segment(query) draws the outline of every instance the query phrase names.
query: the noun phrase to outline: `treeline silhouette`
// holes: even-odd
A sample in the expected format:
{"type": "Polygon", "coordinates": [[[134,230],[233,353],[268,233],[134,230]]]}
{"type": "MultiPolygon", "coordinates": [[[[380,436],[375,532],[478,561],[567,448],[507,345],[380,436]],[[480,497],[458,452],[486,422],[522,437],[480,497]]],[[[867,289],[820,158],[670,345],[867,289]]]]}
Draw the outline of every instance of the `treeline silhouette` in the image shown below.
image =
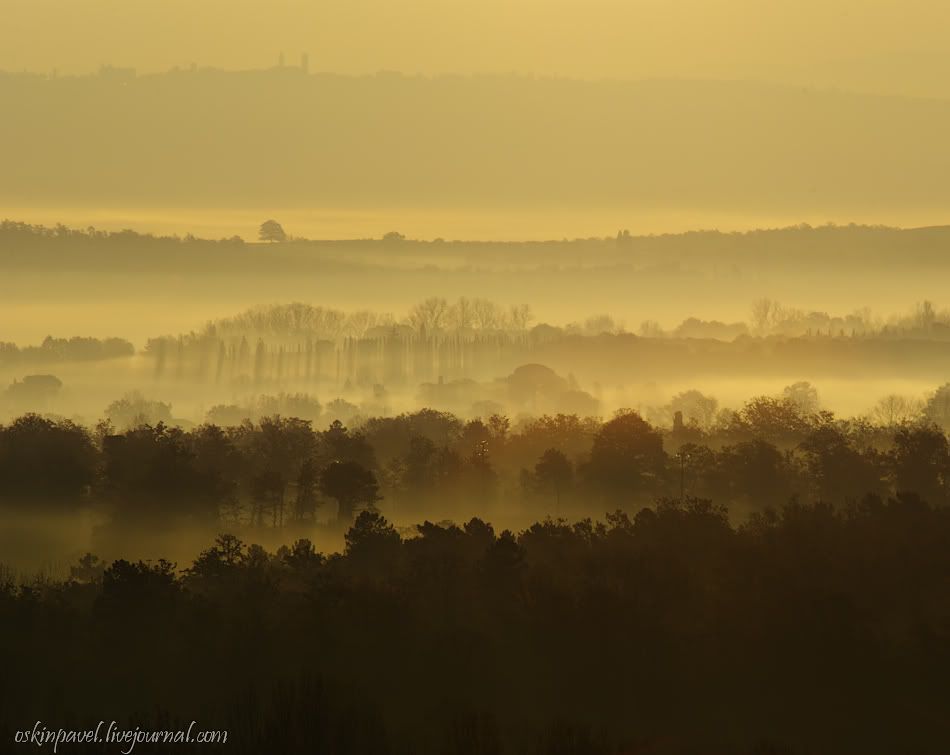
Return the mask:
{"type": "MultiPolygon", "coordinates": [[[[413,305],[400,315],[362,310],[348,313],[332,308],[297,302],[259,307],[209,322],[200,332],[182,337],[262,337],[299,343],[308,338],[331,340],[395,334],[430,334],[471,336],[476,333],[530,333],[532,341],[546,341],[572,336],[618,335],[631,333],[624,323],[607,314],[599,314],[561,325],[543,323],[530,327],[536,318],[528,304],[506,307],[488,299],[462,296],[453,301],[439,296],[431,296],[413,305]]],[[[665,331],[652,321],[644,321],[635,332],[642,337],[661,337],[730,340],[745,336],[816,336],[866,336],[946,340],[950,337],[950,309],[937,309],[929,299],[918,303],[910,313],[892,315],[887,319],[877,316],[868,308],[846,315],[837,315],[822,311],[806,311],[765,297],[751,302],[749,320],[729,323],[690,317],[671,330],[665,331]]]]}
{"type": "MultiPolygon", "coordinates": [[[[797,281],[810,261],[822,268],[829,301],[840,297],[840,286],[860,268],[871,283],[878,274],[893,280],[892,289],[902,288],[895,277],[911,272],[915,282],[908,290],[919,291],[919,277],[946,273],[947,227],[904,230],[884,227],[850,226],[796,227],[740,233],[699,232],[653,236],[618,235],[599,238],[538,242],[419,241],[392,232],[379,239],[316,241],[301,239],[279,244],[245,244],[238,238],[215,241],[191,237],[159,237],[127,230],[116,232],[0,222],[0,268],[18,272],[46,270],[50,264],[86,274],[203,273],[237,280],[248,274],[262,281],[315,273],[339,276],[390,274],[412,280],[433,266],[452,278],[471,280],[488,271],[521,271],[525,286],[539,285],[550,277],[575,276],[573,284],[608,290],[629,273],[632,285],[665,281],[688,294],[700,278],[712,278],[725,294],[744,275],[761,276],[765,293],[774,286],[774,275],[797,281]]],[[[863,304],[906,308],[907,298],[898,304],[889,296],[873,290],[860,308],[838,313],[797,306],[762,296],[753,300],[745,320],[725,321],[691,316],[666,329],[652,320],[629,323],[595,311],[586,319],[543,325],[545,337],[633,333],[639,336],[731,340],[745,336],[850,336],[924,340],[950,338],[950,312],[923,298],[907,313],[873,311],[863,304]]],[[[213,324],[220,334],[307,336],[322,338],[358,337],[391,324],[441,333],[525,330],[534,320],[527,306],[500,306],[488,297],[434,297],[429,283],[415,305],[401,304],[397,313],[364,309],[351,312],[296,302],[259,308],[216,320],[213,324]]],[[[478,286],[489,292],[496,288],[479,276],[478,286]]]]}
{"type": "Polygon", "coordinates": [[[238,236],[215,240],[186,235],[163,236],[127,229],[119,231],[34,224],[6,219],[0,221],[0,242],[4,253],[0,261],[20,267],[41,266],[52,258],[63,264],[75,259],[87,265],[120,268],[124,262],[133,262],[144,270],[180,266],[191,269],[228,260],[237,265],[273,271],[274,263],[314,269],[328,261],[372,264],[395,264],[408,258],[431,258],[432,265],[459,260],[488,267],[502,263],[511,270],[523,265],[568,264],[598,265],[635,264],[650,270],[670,270],[673,262],[689,268],[728,273],[731,265],[758,270],[821,262],[824,272],[854,271],[857,264],[877,266],[895,262],[932,269],[946,268],[945,248],[950,226],[905,229],[857,224],[812,226],[808,224],[734,232],[699,230],[678,233],[640,235],[606,229],[604,236],[528,241],[493,241],[408,238],[394,231],[379,238],[333,239],[308,239],[295,236],[280,244],[248,243],[238,236]],[[183,247],[188,254],[174,254],[183,247]]]}
{"type": "Polygon", "coordinates": [[[94,361],[134,356],[135,350],[133,344],[123,338],[109,338],[103,339],[75,336],[68,338],[55,338],[48,335],[39,345],[18,347],[16,343],[0,341],[0,367],[35,364],[94,361]]]}
{"type": "Polygon", "coordinates": [[[214,325],[199,332],[148,339],[144,353],[155,379],[299,391],[381,386],[391,388],[441,381],[452,384],[464,403],[437,404],[441,408],[467,412],[469,405],[492,393],[492,386],[472,381],[495,381],[518,368],[538,363],[563,374],[581,374],[587,382],[665,380],[702,377],[755,375],[782,378],[793,374],[856,379],[883,377],[941,380],[950,368],[950,354],[945,347],[950,328],[936,323],[928,332],[888,330],[877,333],[838,330],[816,331],[794,336],[739,337],[731,341],[719,340],[716,323],[704,324],[702,337],[667,338],[650,330],[644,336],[620,331],[610,318],[591,318],[585,329],[556,327],[543,323],[531,327],[467,328],[385,325],[366,327],[369,317],[333,323],[334,339],[301,332],[240,333],[231,328],[219,333],[214,325]],[[344,327],[362,331],[362,335],[348,335],[344,327]]]}
{"type": "MultiPolygon", "coordinates": [[[[27,277],[54,310],[58,306],[86,307],[89,301],[115,301],[125,307],[129,298],[171,295],[187,300],[216,301],[219,313],[239,312],[214,322],[228,349],[246,335],[253,351],[260,336],[271,349],[305,347],[307,338],[333,340],[383,335],[391,320],[402,334],[426,321],[426,336],[531,331],[533,343],[578,339],[577,349],[593,348],[580,339],[608,334],[625,340],[601,344],[604,367],[637,336],[650,340],[743,341],[748,335],[754,343],[721,356],[723,366],[744,364],[743,351],[757,352],[757,338],[871,339],[914,342],[880,347],[860,345],[845,369],[858,372],[863,359],[878,373],[906,363],[917,372],[946,373],[943,350],[926,343],[950,338],[950,317],[926,299],[935,295],[929,283],[948,274],[946,248],[950,230],[944,227],[908,230],[861,226],[798,227],[742,233],[699,232],[658,236],[615,235],[586,239],[508,243],[377,238],[342,241],[293,241],[260,244],[181,238],[158,238],[132,232],[75,231],[7,222],[0,232],[0,273],[27,277]],[[311,303],[282,305],[241,313],[248,301],[311,303]],[[68,285],[48,276],[51,268],[71,273],[68,285]],[[308,331],[277,335],[277,329],[296,322],[308,331]],[[414,321],[417,306],[429,302],[439,305],[414,321]],[[317,302],[309,282],[321,280],[323,293],[317,302]],[[303,320],[293,321],[294,308],[311,308],[303,320]],[[353,290],[344,302],[335,291],[353,290]],[[520,302],[529,302],[537,317],[528,312],[520,302]],[[457,306],[466,298],[471,312],[457,306]],[[819,279],[807,272],[822,269],[819,279]],[[618,302],[605,312],[604,302],[618,302]]],[[[817,377],[853,347],[804,348],[807,373],[780,363],[776,369],[817,377]]],[[[563,362],[548,366],[572,372],[590,359],[569,345],[563,362]]],[[[133,318],[128,325],[141,347],[149,339],[170,334],[142,327],[143,318],[133,318]]],[[[623,369],[650,370],[657,361],[649,354],[636,354],[623,369]]],[[[657,346],[688,362],[690,346],[657,346]]],[[[204,323],[208,311],[185,306],[178,313],[194,311],[194,322],[204,323]]],[[[206,329],[200,325],[180,338],[205,337],[206,329]]],[[[44,331],[56,333],[61,324],[50,316],[44,331]]],[[[690,373],[703,372],[707,365],[689,364],[690,373]]],[[[702,345],[703,360],[717,345],[702,345]]]]}
{"type": "MultiPolygon", "coordinates": [[[[90,505],[100,508],[117,525],[173,528],[190,522],[255,527],[346,526],[361,509],[379,510],[402,519],[456,519],[475,513],[527,520],[550,515],[595,516],[618,507],[632,512],[662,497],[700,497],[728,508],[737,522],[795,500],[843,506],[873,496],[916,495],[935,507],[950,501],[950,448],[943,428],[950,427],[950,391],[945,387],[914,413],[894,400],[883,400],[874,418],[841,419],[817,408],[817,395],[806,382],[790,386],[781,397],[757,397],[736,411],[719,410],[716,400],[694,391],[681,394],[656,417],[672,419],[670,427],[655,426],[633,411],[621,410],[608,420],[562,414],[512,420],[501,414],[465,421],[450,413],[427,409],[396,416],[363,418],[351,413],[352,430],[337,417],[326,429],[315,429],[311,420],[275,415],[230,426],[204,424],[187,431],[169,424],[169,405],[130,396],[114,403],[94,430],[63,420],[27,414],[0,428],[0,507],[13,511],[74,511],[90,505]]],[[[321,407],[298,395],[275,398],[271,408],[300,408],[302,414],[326,419],[321,407]]],[[[211,414],[227,421],[229,409],[221,406],[211,414]]],[[[345,405],[330,408],[344,417],[345,405]]]]}
{"type": "Polygon", "coordinates": [[[891,497],[866,496],[846,506],[790,502],[734,528],[722,508],[702,498],[662,499],[632,515],[619,510],[598,521],[543,520],[517,533],[498,531],[478,517],[459,525],[425,522],[402,534],[377,512],[363,511],[346,533],[344,552],[325,556],[304,538],[272,552],[225,533],[189,564],[82,558],[66,580],[0,581],[0,729],[9,732],[35,720],[80,728],[103,717],[164,730],[196,718],[204,728],[229,728],[226,752],[290,752],[584,755],[746,755],[943,753],[950,730],[946,679],[950,669],[946,597],[950,563],[950,511],[909,493],[891,497]]]}
{"type": "MultiPolygon", "coordinates": [[[[387,413],[387,395],[409,391],[424,405],[469,416],[480,414],[486,402],[508,411],[599,413],[598,385],[615,380],[619,382],[718,377],[809,375],[826,378],[913,378],[935,382],[945,376],[950,362],[944,339],[950,330],[937,319],[926,327],[888,327],[878,332],[815,331],[799,336],[740,336],[731,341],[718,340],[715,323],[694,322],[707,336],[667,338],[661,333],[628,334],[608,316],[588,318],[586,323],[557,327],[542,323],[531,327],[529,307],[504,308],[485,300],[463,298],[453,303],[434,296],[413,308],[404,323],[366,311],[350,313],[298,303],[253,310],[209,324],[200,331],[148,339],[141,354],[145,361],[132,363],[136,348],[123,338],[47,338],[35,347],[0,342],[0,364],[14,380],[35,378],[28,370],[52,367],[65,382],[73,364],[116,359],[114,376],[144,366],[159,386],[193,385],[242,393],[337,396],[357,401],[360,414],[387,413]],[[459,309],[483,307],[486,324],[454,325],[459,309]],[[441,322],[425,309],[439,307],[441,322]],[[532,385],[517,389],[519,376],[532,385]]],[[[29,404],[27,391],[18,411],[48,409],[45,403],[29,404]]]]}
{"type": "Polygon", "coordinates": [[[97,229],[93,226],[82,228],[73,228],[61,223],[51,226],[4,219],[0,223],[0,241],[13,244],[32,246],[43,246],[43,242],[56,241],[68,241],[77,246],[85,245],[93,242],[110,244],[133,243],[142,245],[165,246],[176,244],[207,245],[244,243],[242,238],[235,236],[218,241],[200,238],[188,233],[183,236],[174,235],[159,236],[149,233],[143,233],[128,229],[113,231],[97,229]]]}

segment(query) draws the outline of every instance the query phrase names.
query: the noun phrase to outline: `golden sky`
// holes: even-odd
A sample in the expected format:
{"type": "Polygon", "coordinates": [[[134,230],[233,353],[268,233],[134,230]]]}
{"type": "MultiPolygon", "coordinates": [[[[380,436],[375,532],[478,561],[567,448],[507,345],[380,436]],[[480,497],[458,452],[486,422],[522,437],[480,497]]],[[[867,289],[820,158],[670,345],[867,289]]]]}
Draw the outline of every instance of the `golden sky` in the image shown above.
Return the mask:
{"type": "Polygon", "coordinates": [[[0,0],[0,69],[72,72],[91,71],[106,63],[134,67],[143,72],[191,65],[244,68],[272,66],[282,50],[290,64],[305,50],[310,56],[312,70],[358,73],[392,70],[424,73],[515,72],[583,77],[688,77],[767,78],[915,93],[921,78],[946,74],[950,2],[933,0],[0,0]]]}

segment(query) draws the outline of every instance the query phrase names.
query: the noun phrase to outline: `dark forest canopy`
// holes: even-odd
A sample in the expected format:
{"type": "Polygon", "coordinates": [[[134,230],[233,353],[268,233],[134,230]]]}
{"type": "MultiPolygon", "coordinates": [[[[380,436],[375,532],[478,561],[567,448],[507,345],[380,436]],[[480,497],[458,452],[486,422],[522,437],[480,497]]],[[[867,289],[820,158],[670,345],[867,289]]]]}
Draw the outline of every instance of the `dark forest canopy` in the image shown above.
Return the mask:
{"type": "MultiPolygon", "coordinates": [[[[817,410],[817,398],[808,384],[796,384],[778,398],[756,397],[737,411],[716,411],[716,401],[695,392],[680,394],[671,405],[672,426],[655,426],[632,410],[621,410],[608,420],[561,414],[512,421],[500,413],[466,422],[450,413],[427,409],[391,417],[354,418],[352,430],[337,418],[321,430],[309,419],[268,416],[224,426],[209,423],[187,430],[165,424],[170,418],[168,405],[127,399],[114,403],[94,432],[70,421],[25,415],[0,428],[0,506],[21,511],[74,511],[85,506],[100,506],[119,525],[143,523],[173,527],[184,521],[276,528],[317,521],[346,524],[361,507],[451,520],[469,511],[504,511],[535,517],[564,510],[593,517],[619,507],[634,511],[658,498],[688,494],[713,500],[727,508],[737,521],[793,500],[844,505],[872,496],[913,494],[938,507],[950,502],[950,450],[944,428],[950,428],[946,386],[914,418],[899,413],[870,419],[838,419],[830,412],[817,410]]],[[[299,396],[296,404],[323,418],[318,402],[308,408],[299,396]]],[[[211,411],[212,418],[228,420],[228,406],[211,411]]]]}
{"type": "Polygon", "coordinates": [[[949,510],[902,494],[893,498],[866,497],[847,508],[792,502],[734,529],[721,508],[701,498],[664,499],[632,516],[618,511],[595,521],[544,520],[517,532],[499,531],[477,516],[460,525],[426,521],[403,535],[376,512],[362,512],[346,533],[344,553],[325,556],[303,537],[272,551],[225,533],[189,563],[82,557],[65,580],[38,579],[21,585],[0,578],[1,727],[10,731],[31,720],[96,720],[103,714],[156,730],[183,719],[230,730],[226,752],[482,755],[814,755],[942,754],[949,734],[946,678],[949,671],[946,582],[950,569],[949,510]]]}
{"type": "Polygon", "coordinates": [[[658,428],[630,410],[605,421],[558,414],[514,424],[501,415],[469,422],[432,410],[319,429],[302,419],[274,416],[226,428],[208,424],[187,432],[158,422],[118,431],[107,422],[92,429],[28,414],[0,428],[0,515],[6,520],[95,509],[100,524],[95,551],[73,561],[68,576],[22,577],[0,568],[0,726],[13,731],[21,720],[83,720],[103,715],[158,730],[191,719],[231,732],[227,751],[461,755],[874,755],[942,753],[947,736],[947,579],[950,574],[950,445],[944,432],[925,418],[873,425],[816,411],[809,387],[799,384],[782,399],[757,398],[712,420],[716,406],[699,396],[682,396],[671,428],[658,428]],[[142,533],[167,532],[174,539],[209,530],[223,533],[177,563],[137,555],[142,533]],[[325,553],[312,542],[330,529],[343,546],[325,553]],[[491,525],[518,510],[523,523],[505,530],[491,525]]]}
{"type": "Polygon", "coordinates": [[[281,203],[392,204],[394,197],[411,204],[653,204],[681,207],[738,207],[762,211],[946,207],[950,154],[943,136],[950,128],[950,102],[864,95],[741,82],[655,80],[635,82],[496,76],[311,75],[291,66],[267,71],[226,72],[206,69],[140,76],[110,67],[93,76],[59,77],[9,73],[0,75],[0,100],[5,104],[0,143],[18,146],[6,151],[0,196],[9,201],[50,203],[82,197],[94,202],[281,203]]]}
{"type": "Polygon", "coordinates": [[[81,721],[103,715],[153,729],[192,719],[231,732],[227,751],[461,755],[876,755],[941,753],[947,737],[947,579],[950,572],[950,443],[937,421],[950,428],[946,387],[917,418],[882,414],[877,423],[819,412],[813,388],[796,383],[780,398],[754,397],[737,412],[717,412],[714,400],[694,393],[675,397],[671,427],[656,426],[628,409],[605,421],[564,414],[512,422],[501,414],[470,422],[433,409],[319,428],[301,418],[274,416],[230,426],[208,424],[189,430],[137,421],[136,412],[169,413],[166,405],[121,399],[109,415],[130,420],[126,429],[104,422],[91,430],[69,421],[26,415],[0,427],[0,518],[5,522],[95,514],[94,551],[73,561],[67,576],[22,577],[0,567],[0,728],[19,729],[22,720],[81,721]],[[138,552],[147,536],[166,535],[166,542],[221,531],[176,563],[138,552]],[[330,531],[342,545],[316,548],[330,531]]]}

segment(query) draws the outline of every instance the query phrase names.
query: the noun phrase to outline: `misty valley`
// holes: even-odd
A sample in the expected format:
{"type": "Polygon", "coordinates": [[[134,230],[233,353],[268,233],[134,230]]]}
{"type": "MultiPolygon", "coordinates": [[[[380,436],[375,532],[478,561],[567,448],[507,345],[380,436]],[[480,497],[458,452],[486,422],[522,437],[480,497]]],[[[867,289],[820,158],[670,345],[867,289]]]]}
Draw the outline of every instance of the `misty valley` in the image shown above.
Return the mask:
{"type": "Polygon", "coordinates": [[[326,0],[5,0],[0,3],[0,753],[311,755],[945,755],[950,741],[950,192],[950,5],[932,0],[582,0],[326,0]]]}
{"type": "MultiPolygon", "coordinates": [[[[64,305],[38,324],[58,332],[33,343],[0,342],[0,603],[8,645],[28,648],[29,668],[58,668],[56,684],[28,682],[11,656],[8,666],[31,692],[1,705],[3,723],[30,717],[37,704],[63,718],[93,716],[98,705],[156,729],[196,711],[240,734],[230,751],[351,752],[812,752],[814,743],[850,743],[865,752],[922,751],[941,712],[933,687],[946,663],[936,644],[946,626],[941,576],[950,546],[950,314],[925,298],[886,314],[863,305],[841,315],[754,297],[734,320],[728,280],[790,275],[803,256],[844,248],[827,277],[848,276],[855,257],[883,281],[897,254],[926,269],[942,270],[945,229],[799,228],[754,233],[637,237],[626,231],[601,239],[530,244],[419,242],[395,232],[375,241],[329,243],[287,238],[278,222],[261,225],[262,241],[206,240],[7,223],[0,225],[4,268],[22,278],[45,278],[46,259],[67,257],[90,278],[88,286],[46,281],[64,305]],[[470,292],[518,270],[562,286],[626,278],[641,317],[657,280],[678,296],[658,309],[667,320],[701,288],[723,284],[725,290],[696,297],[677,323],[645,317],[635,327],[608,313],[541,321],[530,302],[424,291],[435,244],[439,263],[470,292]],[[250,275],[267,298],[294,278],[311,287],[313,299],[257,303],[163,335],[193,296],[250,275]],[[188,277],[161,283],[165,305],[138,320],[134,306],[96,335],[75,332],[67,309],[122,302],[174,267],[188,277]],[[350,277],[381,291],[403,275],[398,310],[335,308],[321,298],[350,277]],[[141,695],[118,694],[125,672],[112,658],[143,652],[154,671],[141,695]],[[840,729],[840,719],[857,713],[896,716],[902,732],[840,729]],[[198,668],[203,681],[150,707],[157,689],[198,668]],[[65,633],[87,637],[84,663],[64,668],[65,633]],[[817,658],[834,647],[833,682],[814,689],[817,658]],[[91,685],[88,712],[61,695],[76,684],[91,685]],[[908,664],[927,664],[926,680],[907,697],[908,664]],[[782,711],[794,702],[809,713],[792,727],[782,711]],[[675,713],[683,703],[693,711],[686,726],[675,713]]],[[[583,288],[580,305],[598,304],[596,291],[583,288]]]]}

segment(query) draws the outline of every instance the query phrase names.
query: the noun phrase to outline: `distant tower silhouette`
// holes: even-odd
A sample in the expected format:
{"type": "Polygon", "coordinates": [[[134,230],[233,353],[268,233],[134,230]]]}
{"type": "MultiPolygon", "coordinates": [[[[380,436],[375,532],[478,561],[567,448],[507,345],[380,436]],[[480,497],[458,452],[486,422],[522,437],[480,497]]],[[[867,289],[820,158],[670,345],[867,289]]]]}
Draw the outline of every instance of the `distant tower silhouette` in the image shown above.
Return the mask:
{"type": "Polygon", "coordinates": [[[282,51],[279,53],[278,60],[278,67],[280,68],[284,68],[285,66],[285,57],[283,52],[282,51]]]}
{"type": "Polygon", "coordinates": [[[305,52],[301,54],[301,69],[305,74],[309,73],[309,54],[305,52]]]}

